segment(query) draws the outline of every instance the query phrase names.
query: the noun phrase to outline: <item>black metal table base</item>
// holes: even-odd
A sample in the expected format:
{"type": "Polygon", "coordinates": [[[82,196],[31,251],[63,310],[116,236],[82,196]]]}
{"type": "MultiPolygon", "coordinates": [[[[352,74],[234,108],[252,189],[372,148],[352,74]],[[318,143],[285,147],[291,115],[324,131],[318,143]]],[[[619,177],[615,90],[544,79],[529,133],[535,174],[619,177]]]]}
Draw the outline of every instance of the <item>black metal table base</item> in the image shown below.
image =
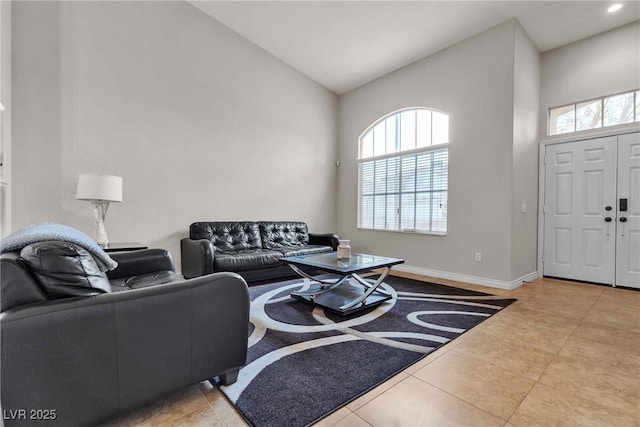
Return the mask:
{"type": "Polygon", "coordinates": [[[391,270],[387,267],[383,268],[383,271],[377,280],[371,282],[354,273],[346,275],[335,281],[321,280],[315,278],[307,274],[293,265],[290,267],[302,276],[319,283],[320,287],[312,290],[293,292],[291,293],[291,297],[318,306],[322,307],[335,313],[346,316],[365,309],[378,305],[387,300],[391,299],[392,295],[381,289],[378,288],[391,270]],[[350,279],[354,279],[356,283],[352,283],[350,279]]]}
{"type": "Polygon", "coordinates": [[[291,297],[310,304],[321,307],[342,316],[347,316],[378,305],[387,300],[392,299],[391,295],[386,294],[382,294],[375,292],[366,298],[365,301],[353,307],[345,309],[341,309],[341,307],[356,299],[362,297],[365,292],[363,288],[358,288],[350,286],[341,286],[334,289],[330,292],[321,294],[316,297],[296,295],[295,293],[291,293],[291,297]]]}

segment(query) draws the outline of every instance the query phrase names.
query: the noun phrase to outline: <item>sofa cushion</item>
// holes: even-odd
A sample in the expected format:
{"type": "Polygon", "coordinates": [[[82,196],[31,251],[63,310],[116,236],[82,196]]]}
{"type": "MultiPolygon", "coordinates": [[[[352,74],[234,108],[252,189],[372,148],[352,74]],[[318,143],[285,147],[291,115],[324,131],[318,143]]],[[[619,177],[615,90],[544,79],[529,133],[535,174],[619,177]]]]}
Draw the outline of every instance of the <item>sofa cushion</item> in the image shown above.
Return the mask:
{"type": "Polygon", "coordinates": [[[309,242],[308,228],[305,222],[301,222],[282,221],[280,222],[259,222],[260,236],[262,240],[262,247],[266,249],[277,249],[307,246],[309,242]]]}
{"type": "Polygon", "coordinates": [[[258,249],[262,247],[259,228],[257,222],[197,222],[190,225],[190,238],[195,240],[202,239],[206,239],[211,241],[214,247],[215,252],[225,252],[238,251],[250,249],[258,249]]]}
{"type": "Polygon", "coordinates": [[[318,254],[332,252],[332,248],[328,246],[312,245],[307,245],[303,246],[298,246],[294,248],[288,248],[278,249],[285,257],[292,256],[301,256],[305,255],[318,254]]]}
{"type": "Polygon", "coordinates": [[[283,256],[282,252],[259,249],[249,249],[240,251],[233,251],[225,253],[216,253],[214,261],[214,267],[216,271],[242,271],[258,269],[268,267],[281,265],[281,260],[283,256]]]}
{"type": "Polygon", "coordinates": [[[25,246],[20,252],[20,256],[29,267],[46,294],[52,299],[83,296],[91,296],[111,292],[111,285],[105,273],[101,271],[93,257],[84,249],[72,243],[60,241],[44,241],[25,246]]]}

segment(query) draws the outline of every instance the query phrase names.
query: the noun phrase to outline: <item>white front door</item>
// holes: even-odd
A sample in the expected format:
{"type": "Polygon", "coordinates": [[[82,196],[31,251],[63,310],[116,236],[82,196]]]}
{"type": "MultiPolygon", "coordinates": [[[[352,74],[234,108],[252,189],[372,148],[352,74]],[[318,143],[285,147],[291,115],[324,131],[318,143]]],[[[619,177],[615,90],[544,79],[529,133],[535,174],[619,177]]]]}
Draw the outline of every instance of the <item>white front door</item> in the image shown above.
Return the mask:
{"type": "Polygon", "coordinates": [[[640,132],[618,136],[618,179],[617,199],[618,206],[616,265],[616,285],[640,288],[640,132]]]}
{"type": "Polygon", "coordinates": [[[543,275],[607,284],[614,284],[616,239],[616,188],[617,136],[547,146],[545,158],[544,230],[543,275]]]}

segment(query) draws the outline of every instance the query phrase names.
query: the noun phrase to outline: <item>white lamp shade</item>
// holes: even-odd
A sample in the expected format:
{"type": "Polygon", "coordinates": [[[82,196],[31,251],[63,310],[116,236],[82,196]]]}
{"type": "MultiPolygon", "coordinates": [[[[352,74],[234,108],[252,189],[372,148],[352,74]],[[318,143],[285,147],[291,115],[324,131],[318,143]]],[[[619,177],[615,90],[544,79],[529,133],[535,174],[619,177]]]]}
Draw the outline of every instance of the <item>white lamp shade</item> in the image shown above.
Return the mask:
{"type": "Polygon", "coordinates": [[[103,174],[97,174],[81,173],[79,175],[76,198],[80,200],[99,200],[113,202],[122,202],[122,177],[103,174]]]}

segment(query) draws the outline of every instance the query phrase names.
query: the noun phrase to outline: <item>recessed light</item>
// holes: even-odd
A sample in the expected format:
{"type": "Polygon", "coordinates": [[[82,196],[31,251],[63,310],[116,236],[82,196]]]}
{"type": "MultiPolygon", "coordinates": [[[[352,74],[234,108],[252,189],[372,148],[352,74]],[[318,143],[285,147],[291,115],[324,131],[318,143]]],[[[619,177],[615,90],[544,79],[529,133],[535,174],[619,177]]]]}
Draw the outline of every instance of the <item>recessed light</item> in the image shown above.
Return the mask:
{"type": "Polygon", "coordinates": [[[610,13],[616,12],[622,8],[622,4],[620,3],[616,3],[609,7],[607,11],[610,13]]]}

